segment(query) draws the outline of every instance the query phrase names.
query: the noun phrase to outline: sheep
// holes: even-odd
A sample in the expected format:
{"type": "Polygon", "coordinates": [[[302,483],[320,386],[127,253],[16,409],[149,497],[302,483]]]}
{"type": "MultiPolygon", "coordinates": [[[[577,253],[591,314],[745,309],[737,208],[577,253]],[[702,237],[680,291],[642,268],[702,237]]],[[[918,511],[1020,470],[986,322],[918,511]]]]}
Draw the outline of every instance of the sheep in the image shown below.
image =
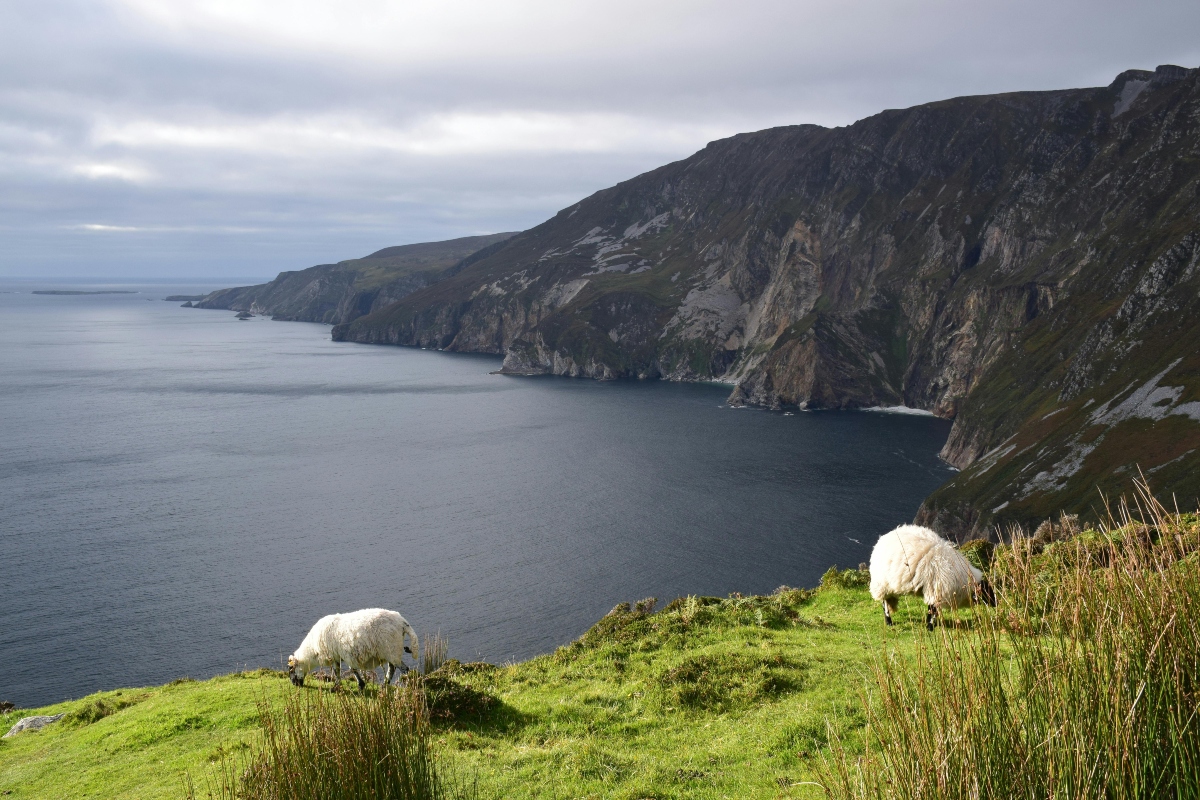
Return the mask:
{"type": "Polygon", "coordinates": [[[403,673],[409,670],[403,662],[404,653],[408,653],[418,660],[419,642],[415,630],[398,612],[374,608],[342,614],[333,614],[323,617],[314,625],[295,652],[288,659],[289,677],[296,686],[303,686],[305,676],[318,666],[333,666],[336,680],[340,683],[342,661],[347,662],[359,685],[360,690],[365,689],[365,681],[359,670],[375,668],[384,664],[388,666],[385,685],[389,685],[398,666],[403,673]],[[411,647],[405,644],[406,635],[411,643],[411,647]]]}
{"type": "Polygon", "coordinates": [[[932,632],[940,610],[959,608],[976,600],[995,606],[995,594],[987,580],[953,545],[929,528],[915,525],[902,525],[880,537],[873,549],[869,565],[871,579],[870,594],[877,601],[882,602],[886,624],[891,625],[898,594],[922,594],[927,607],[926,626],[932,632]]]}

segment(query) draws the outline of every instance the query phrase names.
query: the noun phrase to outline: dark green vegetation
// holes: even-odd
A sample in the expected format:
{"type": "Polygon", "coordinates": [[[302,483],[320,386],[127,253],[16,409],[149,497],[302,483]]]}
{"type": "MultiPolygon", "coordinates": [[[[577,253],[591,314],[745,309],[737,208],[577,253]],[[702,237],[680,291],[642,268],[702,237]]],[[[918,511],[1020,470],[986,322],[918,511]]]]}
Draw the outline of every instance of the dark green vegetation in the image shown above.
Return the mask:
{"type": "MultiPolygon", "coordinates": [[[[1200,515],[1171,515],[1142,497],[1150,523],[1125,519],[1123,525],[1082,530],[1069,518],[1009,547],[971,543],[968,555],[989,567],[1002,599],[999,607],[950,613],[933,635],[924,632],[922,603],[907,598],[890,629],[866,591],[866,572],[830,569],[818,590],[781,588],[771,596],[681,597],[657,612],[653,599],[618,606],[572,644],[525,663],[501,667],[450,661],[389,694],[320,682],[297,691],[278,673],[264,671],[91,697],[37,711],[69,714],[62,723],[0,742],[0,790],[18,797],[182,797],[188,775],[196,796],[323,797],[339,781],[368,796],[707,798],[871,797],[913,798],[1196,797],[1200,782],[1200,515]],[[412,787],[371,795],[367,787],[412,787]]],[[[8,724],[29,712],[9,712],[8,724]]]]}
{"type": "Polygon", "coordinates": [[[333,330],[336,339],[505,354],[506,372],[613,378],[721,379],[737,383],[730,401],[775,407],[846,408],[904,403],[956,420],[943,456],[963,472],[926,501],[920,518],[965,538],[1014,521],[1030,525],[1064,509],[1097,519],[1096,490],[1127,492],[1139,466],[1151,476],[1162,498],[1192,507],[1200,490],[1200,71],[1168,67],[1124,72],[1108,87],[961,98],[882,113],[841,129],[794,125],[713,142],[693,156],[603,190],[452,270],[440,280],[333,330]]]}
{"type": "Polygon", "coordinates": [[[271,315],[274,319],[331,323],[347,322],[372,311],[392,304],[410,293],[444,277],[468,257],[510,237],[511,232],[491,235],[467,237],[454,240],[389,247],[364,257],[292,272],[282,272],[272,283],[221,290],[202,298],[179,297],[186,300],[199,300],[194,308],[225,309],[271,315]]]}

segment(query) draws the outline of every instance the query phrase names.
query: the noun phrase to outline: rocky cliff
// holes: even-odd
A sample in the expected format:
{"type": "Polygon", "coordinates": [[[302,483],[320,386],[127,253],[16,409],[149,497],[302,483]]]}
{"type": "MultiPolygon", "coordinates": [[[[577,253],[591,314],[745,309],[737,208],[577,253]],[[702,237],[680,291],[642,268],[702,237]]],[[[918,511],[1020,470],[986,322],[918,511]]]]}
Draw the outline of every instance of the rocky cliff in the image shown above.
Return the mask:
{"type": "Polygon", "coordinates": [[[1200,82],[1200,71],[1168,66],[1124,72],[1108,87],[961,98],[879,114],[843,128],[785,127],[715,141],[693,156],[594,194],[436,283],[334,330],[335,339],[501,353],[509,373],[733,382],[731,402],[813,410],[907,404],[955,420],[942,456],[963,472],[927,500],[918,516],[960,536],[1006,522],[1027,522],[1064,509],[1093,514],[1102,504],[1097,490],[1120,491],[1139,467],[1163,494],[1193,508],[1200,493],[1200,82]]]}
{"type": "Polygon", "coordinates": [[[447,241],[413,244],[386,248],[363,258],[280,273],[275,280],[265,284],[216,291],[194,305],[198,308],[225,309],[268,315],[280,320],[338,323],[347,322],[396,302],[415,291],[440,279],[461,262],[481,250],[509,239],[514,233],[467,237],[447,241]]]}

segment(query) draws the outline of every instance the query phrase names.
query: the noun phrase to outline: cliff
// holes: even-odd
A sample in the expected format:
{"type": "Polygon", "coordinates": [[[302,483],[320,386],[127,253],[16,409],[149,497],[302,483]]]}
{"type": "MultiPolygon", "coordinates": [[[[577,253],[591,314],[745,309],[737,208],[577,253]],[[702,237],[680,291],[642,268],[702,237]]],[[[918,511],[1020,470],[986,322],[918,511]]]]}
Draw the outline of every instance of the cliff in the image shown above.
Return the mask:
{"type": "Polygon", "coordinates": [[[374,310],[386,307],[439,279],[468,256],[511,237],[513,232],[469,237],[440,242],[414,244],[385,248],[363,258],[280,273],[274,281],[259,285],[218,290],[194,305],[198,308],[223,309],[269,315],[278,320],[336,323],[347,322],[374,310]]]}
{"type": "Polygon", "coordinates": [[[961,536],[1002,522],[1031,522],[1064,509],[1089,513],[1101,506],[1096,487],[1117,492],[1139,466],[1155,486],[1190,507],[1200,493],[1200,292],[1200,71],[1164,65],[1155,71],[1127,70],[1108,87],[959,98],[876,115],[843,128],[783,127],[716,141],[691,157],[598,192],[433,284],[334,329],[335,339],[504,354],[509,373],[733,382],[731,402],[819,409],[905,404],[955,421],[942,456],[963,472],[927,500],[919,516],[961,536]]]}

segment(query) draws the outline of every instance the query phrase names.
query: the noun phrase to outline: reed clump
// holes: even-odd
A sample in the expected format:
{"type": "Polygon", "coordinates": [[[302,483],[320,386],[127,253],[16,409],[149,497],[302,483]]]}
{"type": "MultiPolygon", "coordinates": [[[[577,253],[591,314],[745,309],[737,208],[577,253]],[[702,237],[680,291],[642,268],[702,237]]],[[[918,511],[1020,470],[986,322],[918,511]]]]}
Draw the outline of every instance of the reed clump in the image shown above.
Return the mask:
{"type": "Polygon", "coordinates": [[[422,661],[422,672],[427,675],[436,671],[447,661],[449,649],[448,639],[439,632],[427,636],[421,655],[422,661]]]}
{"type": "MultiPolygon", "coordinates": [[[[222,757],[205,795],[222,800],[323,800],[334,797],[345,800],[455,800],[473,797],[476,793],[452,779],[433,756],[431,731],[424,693],[417,680],[409,684],[366,695],[316,690],[293,693],[279,709],[260,703],[263,741],[248,761],[240,763],[222,757]]],[[[190,800],[198,795],[190,784],[186,794],[190,800]]]]}
{"type": "Polygon", "coordinates": [[[872,689],[864,699],[870,725],[863,750],[853,753],[836,741],[822,776],[829,796],[843,798],[1106,798],[1200,798],[1200,523],[1196,516],[1168,512],[1142,483],[1132,508],[1123,504],[1107,525],[1081,531],[1073,518],[995,550],[991,573],[1001,602],[993,613],[978,610],[970,627],[945,629],[918,646],[915,657],[884,656],[874,665],[872,689]]]}

